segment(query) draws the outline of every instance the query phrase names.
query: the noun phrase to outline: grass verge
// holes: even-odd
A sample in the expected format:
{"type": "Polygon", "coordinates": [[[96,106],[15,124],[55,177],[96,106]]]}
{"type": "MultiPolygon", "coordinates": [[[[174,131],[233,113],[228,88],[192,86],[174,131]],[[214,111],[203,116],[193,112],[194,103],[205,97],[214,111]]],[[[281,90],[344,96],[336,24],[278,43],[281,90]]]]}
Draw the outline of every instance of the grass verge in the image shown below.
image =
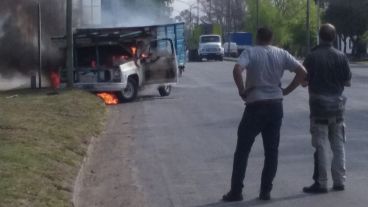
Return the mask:
{"type": "Polygon", "coordinates": [[[74,181],[86,152],[91,137],[100,134],[104,125],[106,114],[106,108],[102,101],[90,93],[74,90],[61,91],[59,95],[47,95],[48,90],[19,90],[0,93],[0,207],[39,207],[50,206],[54,207],[71,206],[72,193],[74,181]]]}

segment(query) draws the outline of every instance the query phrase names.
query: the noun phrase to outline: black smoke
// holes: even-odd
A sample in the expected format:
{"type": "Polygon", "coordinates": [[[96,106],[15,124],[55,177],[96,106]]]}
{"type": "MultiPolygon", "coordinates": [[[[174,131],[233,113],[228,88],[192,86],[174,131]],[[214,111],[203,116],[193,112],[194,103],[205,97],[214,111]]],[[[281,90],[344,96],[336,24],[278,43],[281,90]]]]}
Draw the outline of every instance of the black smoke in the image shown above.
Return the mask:
{"type": "Polygon", "coordinates": [[[0,75],[4,77],[10,77],[17,72],[28,76],[31,71],[37,70],[39,64],[38,55],[38,7],[37,2],[40,3],[42,11],[42,53],[43,59],[42,63],[44,72],[51,68],[56,67],[61,63],[60,53],[52,43],[50,38],[53,36],[59,36],[64,34],[65,17],[65,1],[57,0],[1,0],[0,5],[0,75]]]}
{"type": "MultiPolygon", "coordinates": [[[[63,67],[65,62],[64,51],[59,50],[57,45],[52,43],[51,37],[65,35],[65,28],[66,0],[0,0],[0,77],[10,77],[16,73],[20,73],[24,75],[28,75],[33,71],[37,71],[38,67],[38,46],[37,42],[38,24],[37,2],[40,3],[42,10],[42,41],[43,71],[63,67]]],[[[98,25],[99,27],[118,26],[133,26],[168,23],[172,21],[169,18],[169,8],[167,4],[172,1],[142,0],[129,1],[127,0],[102,0],[102,25],[98,25]]],[[[92,26],[90,25],[85,25],[81,14],[82,0],[73,0],[74,5],[73,12],[74,27],[92,26]]]]}

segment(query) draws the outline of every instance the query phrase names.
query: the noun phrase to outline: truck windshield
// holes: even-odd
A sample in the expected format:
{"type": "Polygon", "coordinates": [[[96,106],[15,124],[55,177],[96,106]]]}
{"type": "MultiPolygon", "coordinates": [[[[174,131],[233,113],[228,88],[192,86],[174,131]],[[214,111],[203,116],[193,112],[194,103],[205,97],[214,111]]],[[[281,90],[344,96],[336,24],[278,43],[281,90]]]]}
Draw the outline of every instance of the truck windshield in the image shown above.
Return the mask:
{"type": "Polygon", "coordinates": [[[205,43],[216,42],[220,42],[220,37],[218,36],[205,36],[201,37],[201,43],[205,43]]]}
{"type": "Polygon", "coordinates": [[[111,67],[119,65],[131,59],[132,55],[129,50],[119,45],[104,45],[100,46],[96,46],[84,47],[77,48],[76,60],[76,67],[90,67],[94,68],[98,65],[100,66],[111,67]],[[99,55],[97,59],[97,54],[99,55]]]}

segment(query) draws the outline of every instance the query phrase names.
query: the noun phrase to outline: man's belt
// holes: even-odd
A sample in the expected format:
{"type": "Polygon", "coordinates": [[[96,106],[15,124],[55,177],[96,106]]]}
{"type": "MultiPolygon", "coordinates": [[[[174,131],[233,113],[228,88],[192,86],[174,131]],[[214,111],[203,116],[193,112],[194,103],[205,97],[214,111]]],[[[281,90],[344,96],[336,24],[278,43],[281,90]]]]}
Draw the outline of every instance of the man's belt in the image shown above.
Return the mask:
{"type": "Polygon", "coordinates": [[[248,106],[253,106],[268,105],[280,103],[282,103],[282,99],[267,99],[263,100],[259,100],[249,103],[245,104],[248,106]]]}

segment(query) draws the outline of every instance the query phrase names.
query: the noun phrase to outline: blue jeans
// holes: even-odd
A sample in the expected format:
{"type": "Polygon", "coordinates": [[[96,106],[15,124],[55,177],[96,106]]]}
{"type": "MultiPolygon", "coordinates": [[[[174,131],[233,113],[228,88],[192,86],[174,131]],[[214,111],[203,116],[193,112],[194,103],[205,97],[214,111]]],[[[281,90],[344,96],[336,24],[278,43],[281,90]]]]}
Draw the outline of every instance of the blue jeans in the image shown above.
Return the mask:
{"type": "Polygon", "coordinates": [[[261,133],[262,135],[264,151],[265,155],[264,166],[262,173],[261,187],[261,191],[266,192],[270,192],[272,188],[272,183],[277,171],[278,159],[278,151],[280,136],[280,131],[283,115],[283,108],[281,99],[270,101],[250,104],[246,106],[243,116],[238,129],[238,137],[236,149],[234,156],[233,169],[231,183],[231,191],[234,193],[242,193],[243,183],[247,166],[248,158],[250,152],[256,136],[261,133]]]}

